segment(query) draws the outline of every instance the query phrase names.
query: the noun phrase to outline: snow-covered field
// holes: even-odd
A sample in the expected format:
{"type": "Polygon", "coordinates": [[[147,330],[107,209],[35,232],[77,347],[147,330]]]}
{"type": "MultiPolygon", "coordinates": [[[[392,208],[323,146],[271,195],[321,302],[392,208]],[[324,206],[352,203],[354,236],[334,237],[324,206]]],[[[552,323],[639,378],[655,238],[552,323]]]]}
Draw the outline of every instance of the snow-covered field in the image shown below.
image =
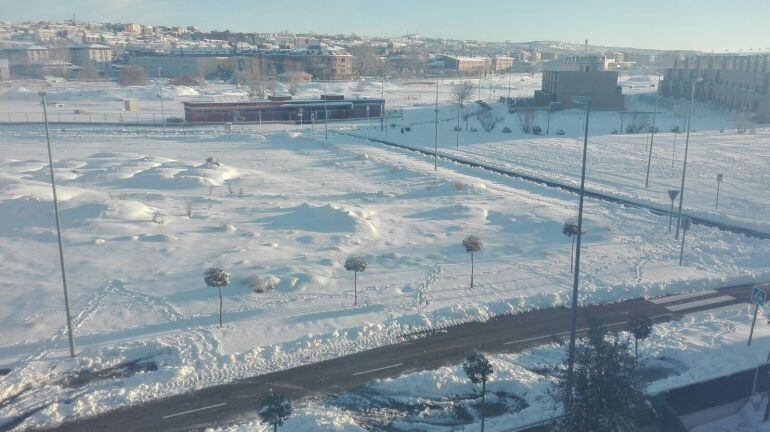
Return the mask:
{"type": "MultiPolygon", "coordinates": [[[[276,126],[224,134],[213,128],[172,130],[170,134],[78,127],[53,130],[54,155],[61,210],[66,261],[79,355],[69,361],[46,151],[41,127],[3,127],[0,133],[0,282],[8,290],[0,309],[0,368],[11,368],[0,380],[0,400],[16,398],[0,408],[2,419],[31,414],[22,426],[43,425],[242,377],[294,366],[397,341],[401,335],[423,328],[484,319],[497,314],[568,303],[571,284],[569,269],[570,239],[561,234],[562,223],[576,219],[577,198],[572,194],[439,161],[438,172],[429,158],[333,133],[327,143],[310,127],[276,126]],[[232,273],[232,283],[224,291],[225,327],[219,330],[217,292],[203,283],[202,272],[215,264],[232,273]],[[101,370],[139,360],[140,368],[123,378],[72,384],[73,373],[84,369],[101,370]],[[460,241],[468,234],[478,234],[485,246],[476,258],[476,285],[469,289],[470,265],[460,241]],[[358,307],[353,306],[353,276],[341,266],[349,255],[365,255],[370,267],[358,277],[358,307]],[[251,286],[269,278],[276,287],[267,293],[254,293],[251,286]]],[[[667,231],[667,219],[641,210],[588,199],[584,241],[582,302],[602,302],[714,287],[733,283],[770,280],[770,242],[697,226],[688,233],[684,267],[678,267],[678,244],[667,231]]],[[[557,139],[511,140],[515,135],[477,133],[474,155],[491,158],[490,152],[523,169],[536,166],[546,175],[570,177],[573,163],[558,165],[556,155],[574,151],[574,139],[564,139],[557,150],[557,139]],[[505,150],[526,145],[526,153],[505,150]]],[[[725,174],[724,209],[735,209],[735,195],[760,212],[767,200],[755,183],[727,186],[731,178],[751,180],[750,167],[761,164],[767,131],[762,130],[742,147],[744,173],[725,174]]],[[[590,170],[593,188],[614,178],[608,167],[623,163],[634,165],[640,154],[612,150],[613,136],[603,136],[605,151],[596,151],[590,170]]],[[[421,119],[431,108],[419,106],[425,99],[404,99],[409,118],[421,119]]],[[[433,141],[419,128],[405,136],[425,147],[433,141]]],[[[610,186],[625,194],[630,181],[622,179],[610,186]]],[[[708,157],[691,149],[693,167],[708,157]]],[[[18,103],[18,99],[1,97],[0,107],[18,103]]],[[[152,88],[144,88],[146,104],[152,104],[152,88]]],[[[621,138],[629,147],[643,135],[621,138]]],[[[695,185],[691,197],[708,196],[695,185]]],[[[377,96],[378,83],[369,82],[370,92],[377,96]]],[[[430,84],[420,84],[423,94],[430,95],[430,84]]],[[[95,97],[82,103],[106,104],[95,97]]]]}

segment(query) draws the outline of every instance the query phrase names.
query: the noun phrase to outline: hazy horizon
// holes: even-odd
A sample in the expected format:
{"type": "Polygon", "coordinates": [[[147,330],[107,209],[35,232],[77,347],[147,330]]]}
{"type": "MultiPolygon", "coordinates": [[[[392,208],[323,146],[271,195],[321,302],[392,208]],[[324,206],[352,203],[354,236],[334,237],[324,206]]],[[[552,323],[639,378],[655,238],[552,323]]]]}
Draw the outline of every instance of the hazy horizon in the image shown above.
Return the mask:
{"type": "Polygon", "coordinates": [[[581,44],[587,38],[591,45],[645,49],[670,50],[728,51],[770,50],[770,40],[763,29],[766,22],[770,22],[770,9],[760,0],[741,0],[728,4],[714,0],[689,0],[672,3],[661,0],[649,0],[642,6],[605,0],[594,0],[578,3],[562,0],[556,0],[546,5],[532,1],[510,1],[494,0],[480,6],[454,0],[446,0],[439,6],[401,0],[393,0],[384,9],[382,3],[369,0],[341,0],[318,10],[310,0],[296,0],[290,9],[301,13],[288,13],[280,3],[233,0],[224,5],[198,1],[164,0],[118,0],[107,2],[92,0],[73,0],[65,4],[51,0],[24,2],[0,0],[5,21],[29,21],[75,19],[90,22],[136,22],[149,25],[184,26],[194,25],[204,30],[229,30],[239,32],[269,32],[288,31],[294,33],[316,32],[326,34],[353,33],[368,36],[392,37],[416,33],[427,37],[494,42],[560,41],[581,44]]]}

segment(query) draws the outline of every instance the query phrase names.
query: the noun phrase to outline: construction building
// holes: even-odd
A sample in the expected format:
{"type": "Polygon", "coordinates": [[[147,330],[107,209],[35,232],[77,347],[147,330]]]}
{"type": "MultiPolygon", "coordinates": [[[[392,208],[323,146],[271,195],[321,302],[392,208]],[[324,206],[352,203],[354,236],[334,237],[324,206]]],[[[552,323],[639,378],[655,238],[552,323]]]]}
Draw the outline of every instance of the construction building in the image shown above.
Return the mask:
{"type": "Polygon", "coordinates": [[[547,63],[544,66],[541,90],[535,91],[535,104],[541,106],[547,106],[553,102],[559,102],[563,108],[573,108],[577,105],[571,100],[575,96],[584,96],[592,99],[592,109],[611,110],[621,110],[625,107],[621,88],[618,84],[618,72],[615,67],[614,59],[610,59],[602,56],[577,56],[547,63]]]}

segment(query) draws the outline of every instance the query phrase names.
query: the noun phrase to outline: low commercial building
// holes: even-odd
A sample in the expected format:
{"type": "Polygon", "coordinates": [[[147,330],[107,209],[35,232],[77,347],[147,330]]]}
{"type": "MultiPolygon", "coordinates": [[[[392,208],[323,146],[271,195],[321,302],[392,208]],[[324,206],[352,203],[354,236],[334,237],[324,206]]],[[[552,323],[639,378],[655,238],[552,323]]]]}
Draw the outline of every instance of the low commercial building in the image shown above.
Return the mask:
{"type": "Polygon", "coordinates": [[[512,67],[514,63],[514,59],[509,56],[498,55],[493,57],[492,62],[492,71],[497,72],[501,71],[508,70],[512,67]]]}
{"type": "Polygon", "coordinates": [[[7,59],[9,73],[17,77],[21,77],[42,78],[49,75],[62,76],[68,75],[73,69],[72,64],[62,60],[52,59],[49,48],[39,46],[25,46],[21,47],[13,47],[0,50],[0,59],[7,59]]]}
{"type": "Polygon", "coordinates": [[[238,52],[240,56],[256,57],[265,63],[270,65],[270,69],[278,74],[290,71],[302,71],[309,74],[315,79],[334,80],[348,80],[353,77],[352,62],[353,56],[341,48],[321,46],[314,46],[304,49],[263,49],[238,52]]]}
{"type": "Polygon", "coordinates": [[[663,96],[678,98],[690,98],[693,83],[701,79],[696,85],[695,96],[697,100],[710,102],[726,108],[756,114],[756,119],[763,122],[770,122],[770,55],[721,55],[687,56],[675,59],[672,67],[666,70],[660,91],[663,96]]]}
{"type": "Polygon", "coordinates": [[[70,62],[75,65],[81,67],[93,65],[101,66],[108,64],[112,61],[112,51],[110,47],[98,44],[87,44],[83,45],[72,45],[69,47],[70,53],[70,62]]]}
{"type": "Polygon", "coordinates": [[[314,123],[323,122],[328,113],[328,121],[375,118],[379,117],[382,111],[384,103],[383,99],[346,99],[341,95],[322,95],[321,99],[309,100],[292,100],[291,96],[271,97],[265,101],[220,103],[214,102],[184,102],[185,120],[189,123],[261,123],[265,122],[284,123],[314,123]]]}
{"type": "Polygon", "coordinates": [[[575,96],[585,96],[592,99],[592,109],[611,110],[621,110],[625,107],[621,88],[618,84],[618,72],[614,66],[614,59],[595,56],[581,56],[579,57],[570,57],[563,60],[550,62],[544,66],[541,90],[535,91],[535,101],[537,105],[546,106],[553,102],[560,102],[563,108],[573,108],[577,105],[571,100],[575,96]]]}
{"type": "Polygon", "coordinates": [[[151,52],[133,52],[128,57],[128,64],[142,68],[151,77],[161,76],[165,78],[210,76],[222,73],[232,74],[235,68],[235,58],[231,56],[211,55],[169,55],[151,52]]]}
{"type": "Polygon", "coordinates": [[[478,75],[487,73],[491,71],[493,62],[491,58],[487,57],[471,56],[463,56],[443,55],[438,60],[442,62],[445,70],[453,72],[459,76],[478,75]]]}

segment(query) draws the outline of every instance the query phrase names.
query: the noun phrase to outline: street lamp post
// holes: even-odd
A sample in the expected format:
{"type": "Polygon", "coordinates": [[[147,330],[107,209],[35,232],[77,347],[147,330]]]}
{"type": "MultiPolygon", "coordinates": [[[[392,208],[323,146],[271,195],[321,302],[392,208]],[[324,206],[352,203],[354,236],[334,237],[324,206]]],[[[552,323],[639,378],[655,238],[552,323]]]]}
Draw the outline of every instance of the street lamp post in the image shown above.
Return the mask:
{"type": "Polygon", "coordinates": [[[439,80],[437,77],[436,81],[436,85],[435,108],[435,120],[434,143],[434,171],[437,171],[437,166],[438,144],[438,134],[439,112],[438,106],[439,88],[439,80]]]}
{"type": "Polygon", "coordinates": [[[385,108],[384,87],[384,76],[381,82],[381,98],[383,102],[382,101],[381,114],[381,130],[384,129],[385,134],[387,137],[387,126],[385,123],[386,118],[385,117],[385,108]]]}
{"type": "Polygon", "coordinates": [[[325,140],[328,141],[328,113],[327,106],[328,96],[326,93],[326,86],[325,71],[324,74],[324,82],[323,87],[324,93],[323,97],[324,101],[324,128],[325,140]]]}
{"type": "Polygon", "coordinates": [[[716,193],[716,198],[715,209],[718,209],[720,187],[720,185],[723,179],[723,174],[720,173],[716,175],[717,186],[716,193]]]}
{"type": "Polygon", "coordinates": [[[161,113],[162,121],[163,133],[165,136],[166,132],[166,120],[164,112],[164,101],[162,91],[162,84],[160,80],[161,78],[161,71],[162,67],[158,66],[158,78],[159,90],[161,106],[161,113]]]}
{"type": "Polygon", "coordinates": [[[460,125],[461,105],[461,101],[458,101],[457,116],[456,137],[456,147],[459,151],[459,140],[461,128],[460,125]]]}
{"type": "Polygon", "coordinates": [[[573,390],[576,335],[578,299],[578,292],[580,268],[581,244],[583,229],[583,213],[585,189],[585,181],[587,154],[587,145],[590,109],[592,101],[589,97],[577,96],[571,99],[576,104],[585,106],[585,127],[582,162],[578,215],[578,224],[574,268],[574,272],[571,311],[571,323],[568,368],[567,397],[567,403],[571,405],[572,388],[573,390]]]}
{"type": "Polygon", "coordinates": [[[685,183],[687,163],[691,124],[695,92],[697,83],[702,81],[702,77],[692,82],[691,100],[688,117],[688,118],[685,149],[682,175],[679,199],[677,228],[674,237],[678,239],[682,220],[682,212],[683,200],[685,189],[685,183]]]}
{"type": "Polygon", "coordinates": [[[655,109],[653,113],[650,142],[649,149],[648,161],[646,175],[645,184],[645,188],[648,188],[649,184],[650,169],[651,165],[651,160],[653,149],[654,136],[655,134],[656,117],[658,109],[660,91],[659,93],[660,74],[658,74],[658,84],[656,94],[656,98],[655,109]]]}
{"type": "Polygon", "coordinates": [[[51,144],[48,124],[48,120],[46,102],[46,92],[42,91],[38,93],[42,100],[46,138],[49,162],[49,167],[53,197],[54,208],[60,261],[61,273],[65,304],[65,309],[71,357],[75,357],[75,345],[67,283],[66,276],[62,238],[59,212],[58,205],[58,199],[54,176],[51,144]]]}

